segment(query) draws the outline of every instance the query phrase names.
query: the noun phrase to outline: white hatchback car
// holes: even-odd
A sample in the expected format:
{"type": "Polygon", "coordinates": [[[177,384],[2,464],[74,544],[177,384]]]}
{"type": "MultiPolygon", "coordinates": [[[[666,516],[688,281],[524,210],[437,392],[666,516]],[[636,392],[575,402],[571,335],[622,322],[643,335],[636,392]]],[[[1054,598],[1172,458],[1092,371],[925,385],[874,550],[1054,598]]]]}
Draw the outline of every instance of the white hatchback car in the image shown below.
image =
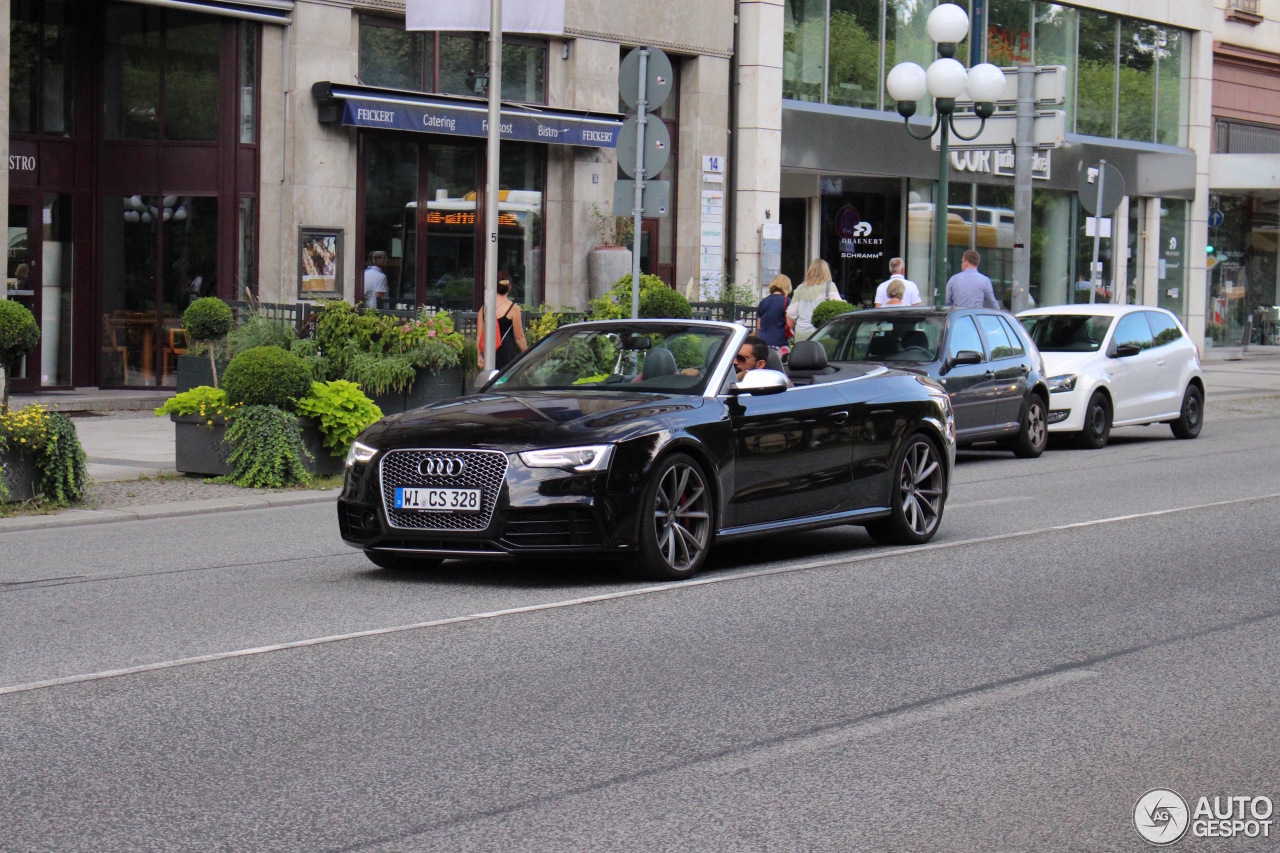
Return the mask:
{"type": "Polygon", "coordinates": [[[1043,356],[1050,393],[1049,432],[1076,433],[1086,447],[1101,448],[1107,444],[1112,426],[1142,425],[1160,422],[1169,423],[1176,438],[1194,439],[1201,430],[1204,408],[1204,384],[1197,348],[1176,316],[1164,309],[1137,305],[1081,304],[1030,309],[1017,315],[1043,356]]]}

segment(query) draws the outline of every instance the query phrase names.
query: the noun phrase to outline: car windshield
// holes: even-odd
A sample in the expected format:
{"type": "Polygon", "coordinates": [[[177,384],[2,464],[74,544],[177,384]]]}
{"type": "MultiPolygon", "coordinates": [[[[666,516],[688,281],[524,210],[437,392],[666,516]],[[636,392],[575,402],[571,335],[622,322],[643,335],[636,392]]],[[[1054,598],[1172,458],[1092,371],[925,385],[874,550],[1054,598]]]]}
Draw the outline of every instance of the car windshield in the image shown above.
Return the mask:
{"type": "Polygon", "coordinates": [[[918,362],[927,363],[935,360],[942,337],[942,321],[940,317],[915,315],[859,317],[856,312],[836,319],[822,327],[812,338],[826,348],[828,361],[918,362]]]}
{"type": "Polygon", "coordinates": [[[658,324],[630,324],[623,321],[609,326],[569,327],[555,332],[522,357],[494,382],[493,388],[504,390],[588,389],[655,391],[696,395],[704,392],[711,369],[729,340],[729,329],[673,322],[658,324]]]}
{"type": "Polygon", "coordinates": [[[1020,317],[1021,322],[1036,345],[1043,352],[1091,352],[1099,350],[1113,321],[1113,317],[1105,315],[1071,314],[1048,314],[1020,317]]]}

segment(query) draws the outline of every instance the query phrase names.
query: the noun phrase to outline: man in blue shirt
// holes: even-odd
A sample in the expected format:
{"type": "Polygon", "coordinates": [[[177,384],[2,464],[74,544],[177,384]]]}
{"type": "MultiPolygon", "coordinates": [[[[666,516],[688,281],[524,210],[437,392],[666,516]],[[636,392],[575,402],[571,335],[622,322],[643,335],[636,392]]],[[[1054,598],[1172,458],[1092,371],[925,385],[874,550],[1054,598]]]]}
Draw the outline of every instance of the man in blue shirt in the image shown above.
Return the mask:
{"type": "Polygon", "coordinates": [[[1000,309],[1002,306],[995,296],[991,280],[979,271],[980,256],[977,251],[969,250],[962,255],[962,270],[950,278],[946,285],[946,305],[965,308],[989,308],[1000,309]]]}

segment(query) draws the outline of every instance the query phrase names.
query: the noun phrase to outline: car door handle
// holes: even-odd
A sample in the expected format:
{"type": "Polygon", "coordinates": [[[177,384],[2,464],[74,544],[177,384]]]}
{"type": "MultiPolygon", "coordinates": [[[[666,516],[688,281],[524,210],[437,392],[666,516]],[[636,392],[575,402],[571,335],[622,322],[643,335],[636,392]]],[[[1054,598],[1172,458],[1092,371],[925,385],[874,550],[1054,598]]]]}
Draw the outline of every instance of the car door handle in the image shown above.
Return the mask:
{"type": "Polygon", "coordinates": [[[1025,376],[1029,374],[1029,366],[1024,364],[1019,366],[1019,375],[1025,376]]]}
{"type": "Polygon", "coordinates": [[[983,374],[986,378],[990,379],[994,379],[996,375],[995,371],[989,370],[983,374]]]}
{"type": "Polygon", "coordinates": [[[1158,359],[1157,361],[1157,365],[1160,366],[1164,366],[1166,362],[1165,359],[1158,359]]]}
{"type": "Polygon", "coordinates": [[[837,424],[843,424],[848,418],[849,412],[844,410],[830,413],[830,418],[837,424]]]}

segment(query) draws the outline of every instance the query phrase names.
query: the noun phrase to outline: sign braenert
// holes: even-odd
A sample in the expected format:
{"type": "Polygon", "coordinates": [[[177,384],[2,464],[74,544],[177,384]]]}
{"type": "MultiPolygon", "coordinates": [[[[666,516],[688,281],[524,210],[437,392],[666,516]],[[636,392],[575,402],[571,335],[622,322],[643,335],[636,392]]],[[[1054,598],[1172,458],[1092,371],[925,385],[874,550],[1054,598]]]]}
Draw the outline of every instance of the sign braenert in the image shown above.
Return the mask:
{"type": "MultiPolygon", "coordinates": [[[[1012,178],[1015,174],[1015,153],[1013,148],[995,148],[989,149],[954,150],[949,151],[953,170],[960,172],[983,173],[1012,178]]],[[[1032,162],[1032,178],[1040,180],[1049,180],[1051,175],[1051,149],[1047,148],[1033,149],[1032,162]]]]}

